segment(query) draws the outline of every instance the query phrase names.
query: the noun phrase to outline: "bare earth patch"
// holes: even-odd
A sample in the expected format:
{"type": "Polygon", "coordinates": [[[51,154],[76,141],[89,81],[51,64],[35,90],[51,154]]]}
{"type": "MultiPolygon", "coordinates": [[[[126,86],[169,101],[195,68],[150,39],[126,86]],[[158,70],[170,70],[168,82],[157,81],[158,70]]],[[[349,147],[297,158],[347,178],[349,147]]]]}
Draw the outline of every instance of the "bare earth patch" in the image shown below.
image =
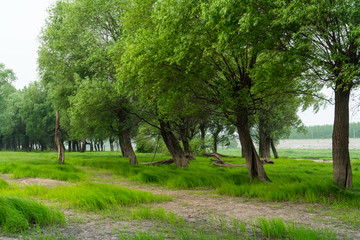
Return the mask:
{"type": "Polygon", "coordinates": [[[11,177],[11,174],[0,174],[0,178],[4,179],[6,181],[11,184],[17,184],[21,186],[28,185],[40,185],[48,187],[51,187],[59,185],[70,185],[71,183],[65,181],[61,181],[52,179],[34,178],[19,178],[15,179],[11,177]]]}

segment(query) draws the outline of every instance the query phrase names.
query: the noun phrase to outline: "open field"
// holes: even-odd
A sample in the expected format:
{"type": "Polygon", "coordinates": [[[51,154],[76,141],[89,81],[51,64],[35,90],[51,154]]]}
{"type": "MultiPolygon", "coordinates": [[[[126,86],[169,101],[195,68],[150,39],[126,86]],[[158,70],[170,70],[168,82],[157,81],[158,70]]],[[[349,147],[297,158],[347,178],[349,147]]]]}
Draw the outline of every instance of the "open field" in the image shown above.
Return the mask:
{"type": "MultiPolygon", "coordinates": [[[[199,157],[186,169],[177,169],[173,166],[130,166],[127,159],[120,157],[118,152],[66,153],[66,165],[59,165],[56,161],[57,154],[50,152],[40,153],[0,152],[0,193],[6,204],[2,204],[0,198],[0,211],[14,205],[14,213],[18,218],[6,218],[0,219],[1,232],[0,239],[92,239],[289,239],[360,239],[360,219],[360,152],[354,151],[352,163],[354,178],[354,190],[344,190],[332,185],[332,163],[307,160],[279,159],[272,165],[264,165],[272,183],[253,182],[250,186],[246,168],[221,168],[210,165],[208,157],[199,157]]],[[[279,150],[282,157],[307,158],[325,158],[330,150],[279,150]]],[[[139,163],[151,161],[153,154],[138,154],[139,163]]],[[[236,157],[223,158],[230,163],[245,163],[244,159],[236,157]]],[[[156,160],[168,159],[167,155],[157,155],[156,160]]]]}

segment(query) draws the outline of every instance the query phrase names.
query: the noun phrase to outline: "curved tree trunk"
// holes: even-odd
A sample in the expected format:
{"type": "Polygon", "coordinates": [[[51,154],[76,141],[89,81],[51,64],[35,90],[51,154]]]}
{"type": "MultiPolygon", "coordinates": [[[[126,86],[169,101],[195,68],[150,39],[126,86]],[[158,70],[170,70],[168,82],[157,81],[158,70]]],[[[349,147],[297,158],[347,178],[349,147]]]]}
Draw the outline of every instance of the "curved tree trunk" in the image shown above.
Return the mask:
{"type": "Polygon", "coordinates": [[[60,140],[60,127],[59,125],[60,117],[58,109],[56,112],[56,118],[55,135],[55,140],[57,144],[58,154],[58,159],[60,163],[64,164],[65,156],[65,151],[63,143],[60,140]]]}
{"type": "Polygon", "coordinates": [[[160,125],[161,134],[166,145],[175,162],[176,166],[176,167],[180,168],[181,167],[188,167],[188,161],[184,152],[182,149],[178,140],[170,129],[170,124],[165,122],[159,119],[160,125]]]}
{"type": "Polygon", "coordinates": [[[131,143],[131,134],[129,129],[124,131],[123,131],[121,136],[119,138],[119,142],[121,147],[122,153],[123,151],[123,156],[129,158],[130,165],[131,164],[138,164],[136,156],[131,143]]]}
{"type": "Polygon", "coordinates": [[[279,157],[279,156],[277,151],[273,140],[271,140],[271,148],[275,159],[278,159],[279,157]]]}
{"type": "Polygon", "coordinates": [[[250,183],[254,178],[258,178],[261,181],[271,181],[267,176],[263,166],[260,160],[255,147],[252,140],[249,129],[248,124],[248,115],[247,111],[242,111],[237,116],[237,128],[240,140],[245,157],[248,170],[250,178],[250,183]]]}
{"type": "Polygon", "coordinates": [[[333,169],[333,179],[334,183],[342,187],[348,188],[352,188],[352,173],[350,160],[349,149],[349,105],[350,89],[345,90],[341,88],[337,89],[335,92],[335,115],[333,131],[332,140],[333,169]]]}

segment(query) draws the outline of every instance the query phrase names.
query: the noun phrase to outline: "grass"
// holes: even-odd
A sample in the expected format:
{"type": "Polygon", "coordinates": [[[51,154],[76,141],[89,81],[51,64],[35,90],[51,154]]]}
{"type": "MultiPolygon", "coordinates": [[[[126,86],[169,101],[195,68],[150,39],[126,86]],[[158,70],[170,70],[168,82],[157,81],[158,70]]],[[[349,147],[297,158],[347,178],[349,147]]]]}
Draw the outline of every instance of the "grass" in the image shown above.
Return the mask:
{"type": "Polygon", "coordinates": [[[21,188],[18,186],[14,186],[10,189],[5,190],[1,192],[2,194],[24,196],[34,197],[42,199],[47,199],[61,204],[65,207],[69,207],[80,210],[93,211],[97,211],[117,207],[135,205],[142,203],[161,202],[171,200],[171,197],[159,195],[157,195],[147,192],[104,184],[85,182],[78,183],[80,184],[69,186],[59,186],[52,188],[36,185],[31,185],[21,188]]]}
{"type": "Polygon", "coordinates": [[[39,226],[44,226],[56,224],[62,225],[65,223],[65,219],[64,214],[60,211],[56,209],[47,207],[43,204],[36,202],[32,200],[15,197],[5,196],[0,196],[0,227],[2,232],[7,233],[22,232],[29,229],[29,227],[38,225],[39,226]]]}
{"type": "MultiPolygon", "coordinates": [[[[119,157],[118,152],[72,153],[67,153],[67,164],[63,166],[53,162],[57,155],[53,153],[15,153],[1,152],[0,159],[0,172],[4,172],[5,167],[16,176],[21,176],[17,172],[24,173],[21,175],[61,179],[71,173],[79,179],[88,179],[93,176],[87,175],[77,167],[89,167],[93,169],[100,169],[111,172],[115,175],[130,180],[148,184],[159,185],[174,189],[214,189],[220,194],[259,199],[265,201],[293,201],[334,205],[350,208],[360,209],[360,181],[359,174],[360,160],[352,160],[354,189],[345,190],[335,186],[332,182],[332,164],[307,160],[299,161],[288,159],[276,159],[274,165],[264,165],[265,169],[272,183],[254,181],[250,186],[247,168],[221,168],[209,165],[209,157],[197,157],[197,161],[192,161],[189,168],[179,169],[172,165],[166,166],[154,166],[130,165],[126,158],[119,157]],[[55,174],[51,174],[50,168],[55,174]]],[[[139,162],[151,161],[153,154],[138,154],[139,162]]],[[[243,158],[223,158],[230,163],[245,163],[243,158]]],[[[157,160],[167,159],[168,155],[157,155],[157,160]]],[[[76,178],[68,178],[68,181],[72,181],[76,178]]]]}
{"type": "MultiPolygon", "coordinates": [[[[308,160],[300,161],[288,159],[276,159],[274,165],[265,165],[265,169],[272,182],[270,183],[254,181],[250,186],[249,181],[248,173],[246,168],[220,168],[209,165],[209,158],[203,157],[197,157],[197,160],[190,163],[190,167],[185,169],[176,169],[174,165],[166,166],[141,166],[143,165],[131,166],[126,158],[117,157],[114,153],[92,153],[78,154],[74,153],[67,158],[70,164],[108,170],[117,176],[121,176],[130,180],[148,184],[159,185],[174,189],[214,189],[220,194],[245,197],[248,198],[256,198],[265,201],[286,201],[315,203],[319,203],[331,205],[339,205],[351,208],[360,209],[360,182],[359,173],[360,161],[355,160],[352,162],[353,172],[353,182],[354,188],[350,190],[345,190],[335,186],[332,182],[332,164],[312,161],[308,160]]],[[[151,154],[138,154],[138,158],[139,162],[151,161],[151,154]]],[[[224,160],[230,163],[245,163],[245,160],[240,158],[224,158],[224,160]]],[[[170,156],[162,155],[155,160],[160,160],[168,158],[170,156]]]]}
{"type": "Polygon", "coordinates": [[[75,182],[83,179],[83,171],[69,164],[59,164],[56,160],[56,155],[52,153],[37,153],[15,152],[1,152],[0,157],[0,173],[7,174],[11,174],[13,178],[19,178],[32,177],[53,179],[65,181],[75,182]]]}
{"type": "MultiPolygon", "coordinates": [[[[191,161],[189,168],[183,169],[177,169],[172,165],[154,166],[130,165],[127,159],[120,157],[118,152],[66,153],[66,165],[61,165],[56,162],[56,153],[20,153],[0,152],[0,172],[12,174],[13,178],[24,177],[36,177],[49,178],[68,181],[73,184],[48,188],[43,186],[17,186],[0,179],[0,194],[8,199],[29,197],[50,200],[55,203],[59,202],[64,207],[95,212],[100,211],[104,212],[123,211],[125,207],[132,207],[145,203],[169,201],[170,197],[155,195],[150,193],[114,186],[110,184],[92,183],[88,181],[95,178],[94,172],[112,173],[119,179],[124,179],[146,184],[163,186],[173,189],[213,189],[219,194],[245,197],[249,199],[254,198],[266,201],[280,202],[285,201],[317,203],[331,207],[334,215],[341,215],[341,221],[347,223],[358,230],[359,220],[356,213],[360,213],[360,176],[359,172],[360,160],[352,158],[353,180],[354,189],[346,190],[335,186],[332,182],[332,164],[306,160],[300,161],[289,159],[276,159],[274,165],[264,165],[265,169],[272,182],[262,182],[254,181],[250,186],[247,168],[221,168],[209,165],[209,157],[197,157],[197,161],[191,161]]],[[[127,239],[161,239],[169,237],[175,239],[236,239],[236,237],[252,238],[261,233],[261,237],[272,239],[281,238],[300,239],[332,239],[334,234],[328,230],[313,230],[308,227],[285,223],[278,219],[259,219],[251,225],[233,220],[229,222],[224,220],[212,226],[208,230],[201,228],[193,230],[183,219],[162,209],[153,209],[145,207],[137,207],[128,213],[128,219],[139,220],[147,220],[169,225],[165,230],[157,235],[150,233],[138,233],[127,239]]],[[[151,161],[153,154],[137,154],[139,163],[151,161]]],[[[230,163],[245,163],[244,159],[236,157],[230,157],[223,160],[230,163]]],[[[307,152],[296,152],[292,155],[296,158],[302,158],[312,154],[307,152]]],[[[156,161],[169,158],[169,156],[157,154],[156,161]]],[[[112,180],[104,179],[105,175],[95,180],[110,183],[112,180]]],[[[315,156],[325,156],[325,151],[316,153],[315,156]]],[[[26,225],[19,224],[19,229],[13,231],[21,231],[26,225]]]]}
{"type": "Polygon", "coordinates": [[[160,220],[167,225],[158,226],[150,231],[143,232],[139,231],[132,233],[127,231],[126,229],[119,231],[120,239],[127,239],[131,240],[138,239],[283,239],[302,240],[337,239],[337,234],[330,229],[313,229],[309,227],[297,224],[293,222],[285,222],[279,218],[267,219],[263,218],[259,218],[254,221],[247,223],[234,219],[229,219],[211,214],[206,226],[187,222],[181,218],[171,213],[166,213],[161,209],[151,209],[141,208],[135,212],[135,219],[148,220],[160,220]],[[162,216],[171,216],[170,219],[177,219],[176,223],[166,220],[168,217],[163,218],[162,216]],[[145,209],[146,215],[143,214],[145,209]]]}

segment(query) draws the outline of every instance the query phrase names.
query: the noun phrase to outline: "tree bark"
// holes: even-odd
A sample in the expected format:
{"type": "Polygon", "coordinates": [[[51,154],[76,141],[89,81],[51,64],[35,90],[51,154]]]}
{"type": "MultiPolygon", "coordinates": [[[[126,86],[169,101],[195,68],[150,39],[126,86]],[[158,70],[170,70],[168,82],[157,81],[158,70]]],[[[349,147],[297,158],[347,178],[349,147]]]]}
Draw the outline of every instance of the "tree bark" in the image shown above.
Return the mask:
{"type": "Polygon", "coordinates": [[[90,152],[93,152],[94,148],[93,145],[93,141],[91,140],[89,144],[90,144],[90,152]]]}
{"type": "Polygon", "coordinates": [[[201,147],[200,145],[201,151],[205,152],[205,144],[206,130],[206,126],[204,122],[201,122],[199,127],[200,129],[201,147]]]}
{"type": "Polygon", "coordinates": [[[114,144],[114,140],[111,136],[109,139],[110,147],[110,151],[113,152],[114,150],[114,146],[113,142],[114,144]]]}
{"type": "Polygon", "coordinates": [[[86,139],[85,137],[82,141],[82,146],[80,152],[85,152],[86,150],[86,139]]]}
{"type": "Polygon", "coordinates": [[[271,140],[265,125],[265,120],[264,118],[260,116],[259,121],[259,154],[260,158],[269,158],[271,157],[270,150],[271,140]]]}
{"type": "Polygon", "coordinates": [[[195,160],[195,159],[194,155],[192,151],[188,140],[182,140],[183,145],[186,157],[190,160],[195,160]]]}
{"type": "Polygon", "coordinates": [[[126,129],[128,130],[122,131],[122,136],[119,136],[119,141],[121,148],[121,149],[123,152],[123,156],[129,158],[130,165],[131,164],[138,164],[138,162],[134,151],[131,142],[131,134],[130,129],[126,129]]]}
{"type": "Polygon", "coordinates": [[[254,178],[258,178],[261,181],[271,181],[267,176],[263,166],[260,160],[255,147],[251,138],[251,137],[248,125],[248,115],[247,111],[242,111],[237,114],[237,120],[236,125],[238,131],[239,137],[245,157],[248,170],[250,178],[250,183],[254,178]]]}
{"type": "Polygon", "coordinates": [[[213,152],[216,153],[217,153],[217,149],[218,135],[214,134],[213,137],[213,152]]]}
{"type": "Polygon", "coordinates": [[[176,166],[176,167],[180,168],[181,167],[188,167],[188,161],[184,152],[182,149],[178,140],[175,136],[171,130],[170,125],[169,123],[165,123],[164,121],[160,120],[159,119],[160,124],[160,128],[161,134],[166,145],[175,162],[176,166]]]}
{"type": "Polygon", "coordinates": [[[275,159],[278,159],[279,157],[279,156],[277,151],[273,140],[271,140],[271,148],[275,159]]]}
{"type": "Polygon", "coordinates": [[[76,141],[73,141],[72,144],[72,148],[75,153],[77,151],[76,146],[76,141]]]}
{"type": "Polygon", "coordinates": [[[72,142],[70,141],[68,141],[68,151],[71,152],[72,150],[72,142]]]}
{"type": "Polygon", "coordinates": [[[58,154],[58,159],[61,164],[64,164],[65,156],[65,151],[63,143],[60,140],[60,124],[59,126],[60,118],[59,112],[57,109],[56,114],[56,118],[55,135],[55,140],[57,144],[58,154]]]}
{"type": "Polygon", "coordinates": [[[352,173],[350,160],[349,147],[349,105],[350,89],[338,88],[335,92],[335,114],[332,141],[333,168],[333,179],[334,183],[342,187],[347,188],[352,188],[352,173]]]}

